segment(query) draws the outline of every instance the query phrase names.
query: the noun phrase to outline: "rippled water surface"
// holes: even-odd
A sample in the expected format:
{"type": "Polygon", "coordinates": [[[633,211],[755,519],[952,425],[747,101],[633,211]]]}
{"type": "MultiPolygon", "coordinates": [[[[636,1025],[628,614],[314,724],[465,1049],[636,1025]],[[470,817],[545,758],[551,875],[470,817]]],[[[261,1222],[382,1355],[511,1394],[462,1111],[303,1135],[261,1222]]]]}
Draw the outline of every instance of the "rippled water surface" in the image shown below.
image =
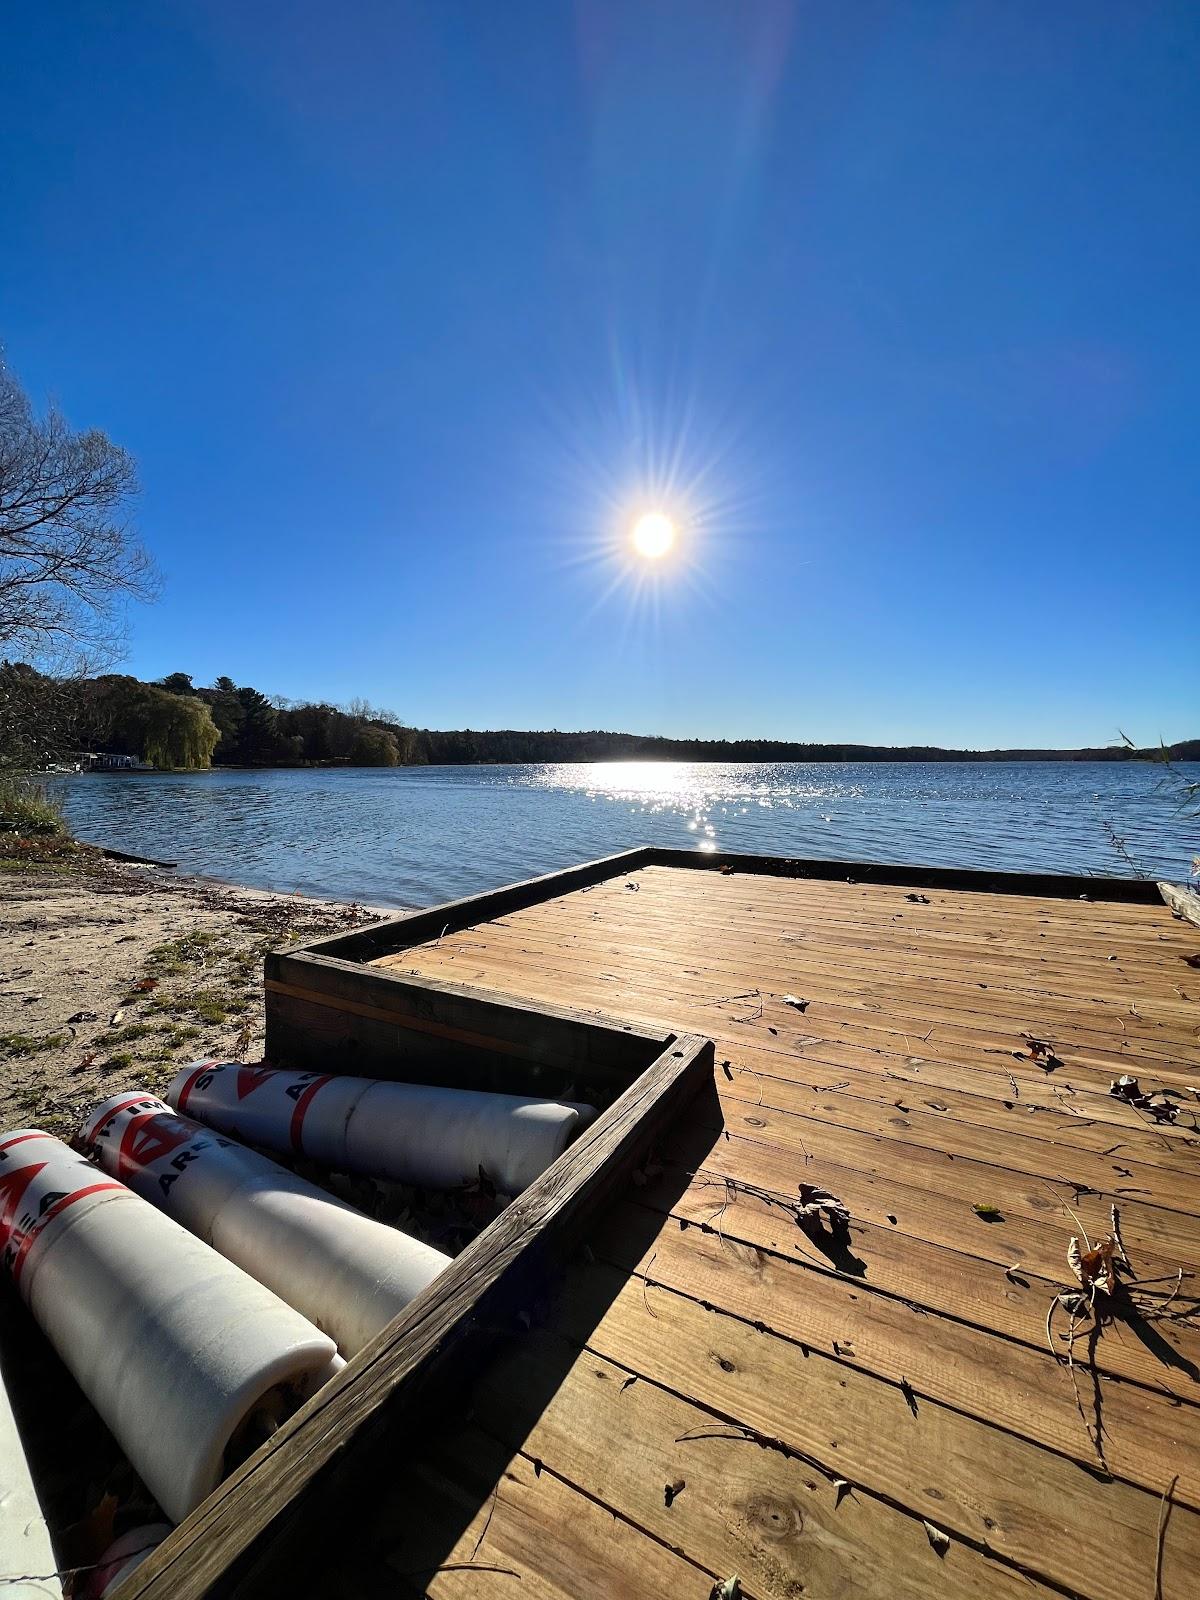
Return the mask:
{"type": "Polygon", "coordinates": [[[1127,874],[1135,870],[1110,838],[1115,832],[1138,870],[1158,876],[1185,878],[1200,847],[1200,822],[1179,809],[1179,785],[1200,776],[1200,765],[1181,766],[1165,776],[1161,768],[1134,763],[761,764],[611,763],[393,769],[229,771],[183,774],[87,774],[57,779],[70,820],[81,837],[138,854],[177,861],[181,869],[257,886],[382,905],[432,904],[641,843],[855,860],[1127,874]]]}

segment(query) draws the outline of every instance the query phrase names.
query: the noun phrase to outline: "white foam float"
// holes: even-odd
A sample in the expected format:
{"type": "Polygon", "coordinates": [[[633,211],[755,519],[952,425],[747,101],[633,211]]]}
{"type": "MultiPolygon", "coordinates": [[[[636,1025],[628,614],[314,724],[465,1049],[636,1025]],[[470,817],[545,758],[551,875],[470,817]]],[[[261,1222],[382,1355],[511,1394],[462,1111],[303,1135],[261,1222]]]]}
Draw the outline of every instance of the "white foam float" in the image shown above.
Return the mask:
{"type": "Polygon", "coordinates": [[[0,1138],[0,1257],[36,1320],[169,1518],[179,1522],[217,1486],[234,1458],[274,1426],[328,1371],[335,1352],[333,1341],[277,1296],[62,1142],[41,1130],[21,1130],[0,1138]]]}
{"type": "Polygon", "coordinates": [[[477,1181],[481,1169],[500,1192],[516,1196],[541,1175],[597,1114],[593,1107],[579,1103],[333,1075],[206,1061],[181,1070],[165,1094],[170,1105],[224,1131],[273,1150],[300,1153],[335,1170],[443,1189],[477,1181]]]}
{"type": "Polygon", "coordinates": [[[61,1600],[62,1590],[56,1574],[56,1562],[48,1530],[31,1475],[2,1371],[0,1371],[0,1590],[7,1600],[61,1600]]]}
{"type": "Polygon", "coordinates": [[[104,1168],[268,1287],[334,1338],[343,1356],[354,1355],[449,1264],[450,1257],[398,1229],[373,1220],[266,1157],[181,1114],[145,1091],[130,1091],[104,1101],[91,1112],[80,1129],[80,1142],[104,1168]]]}
{"type": "Polygon", "coordinates": [[[157,1523],[134,1527],[112,1542],[89,1577],[82,1600],[106,1600],[117,1592],[121,1583],[144,1562],[172,1531],[169,1524],[157,1523]]]}

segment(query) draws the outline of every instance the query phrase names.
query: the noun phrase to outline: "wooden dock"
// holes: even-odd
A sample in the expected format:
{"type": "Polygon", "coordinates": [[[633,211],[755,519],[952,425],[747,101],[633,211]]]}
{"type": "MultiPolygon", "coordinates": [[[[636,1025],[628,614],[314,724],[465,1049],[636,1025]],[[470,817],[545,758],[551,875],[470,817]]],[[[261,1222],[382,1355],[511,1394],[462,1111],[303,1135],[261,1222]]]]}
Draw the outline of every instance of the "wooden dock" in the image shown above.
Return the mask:
{"type": "Polygon", "coordinates": [[[446,1424],[405,1443],[394,1475],[366,1502],[339,1592],[477,1597],[704,1596],[734,1573],[749,1597],[1082,1595],[1097,1600],[1189,1600],[1200,1572],[1200,1330],[1170,1315],[1191,1303],[1200,1264],[1200,1100],[1200,936],[1159,904],[945,888],[945,875],[898,874],[904,883],[823,881],[652,864],[604,878],[377,958],[386,970],[705,1034],[716,1040],[715,1095],[700,1096],[661,1143],[641,1183],[607,1213],[581,1256],[477,1380],[446,1424]],[[1052,1303],[1076,1285],[1066,1258],[1071,1235],[1107,1236],[1114,1203],[1136,1278],[1155,1281],[1096,1336],[1066,1340],[1071,1317],[1052,1303]],[[1109,1094],[1119,1074],[1172,1094],[1173,1111],[1139,1109],[1109,1094]],[[820,1189],[846,1206],[849,1227],[797,1218],[797,1206],[820,1189]]]}

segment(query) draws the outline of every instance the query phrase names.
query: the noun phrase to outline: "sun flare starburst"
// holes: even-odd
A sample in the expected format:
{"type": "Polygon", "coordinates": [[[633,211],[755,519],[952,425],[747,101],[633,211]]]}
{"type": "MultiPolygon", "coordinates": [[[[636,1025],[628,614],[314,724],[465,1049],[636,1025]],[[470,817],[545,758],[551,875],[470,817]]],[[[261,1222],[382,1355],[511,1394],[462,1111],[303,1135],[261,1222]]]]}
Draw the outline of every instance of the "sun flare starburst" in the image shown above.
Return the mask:
{"type": "Polygon", "coordinates": [[[537,519],[547,527],[562,564],[579,576],[584,618],[612,606],[622,643],[655,644],[661,628],[685,616],[695,604],[717,607],[731,563],[742,558],[759,532],[773,474],[761,443],[772,436],[752,405],[702,404],[696,380],[662,372],[640,373],[614,338],[612,389],[546,397],[547,445],[538,462],[537,519]]]}
{"type": "Polygon", "coordinates": [[[638,555],[649,560],[658,560],[670,553],[676,543],[677,531],[674,521],[662,511],[646,512],[635,521],[632,531],[632,543],[638,555]]]}

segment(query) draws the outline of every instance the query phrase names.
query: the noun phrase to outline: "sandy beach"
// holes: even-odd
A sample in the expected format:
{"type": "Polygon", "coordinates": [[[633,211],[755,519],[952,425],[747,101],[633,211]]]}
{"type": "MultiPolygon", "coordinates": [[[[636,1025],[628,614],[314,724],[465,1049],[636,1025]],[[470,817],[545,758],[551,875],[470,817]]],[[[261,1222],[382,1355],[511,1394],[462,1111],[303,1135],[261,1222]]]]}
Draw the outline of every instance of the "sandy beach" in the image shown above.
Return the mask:
{"type": "Polygon", "coordinates": [[[0,863],[0,1127],[39,1126],[63,1135],[72,1132],[80,1115],[99,1098],[131,1087],[162,1089],[182,1063],[207,1055],[256,1060],[261,1054],[263,1035],[262,961],[267,949],[355,925],[380,914],[365,907],[260,892],[117,861],[87,850],[0,863]]]}

